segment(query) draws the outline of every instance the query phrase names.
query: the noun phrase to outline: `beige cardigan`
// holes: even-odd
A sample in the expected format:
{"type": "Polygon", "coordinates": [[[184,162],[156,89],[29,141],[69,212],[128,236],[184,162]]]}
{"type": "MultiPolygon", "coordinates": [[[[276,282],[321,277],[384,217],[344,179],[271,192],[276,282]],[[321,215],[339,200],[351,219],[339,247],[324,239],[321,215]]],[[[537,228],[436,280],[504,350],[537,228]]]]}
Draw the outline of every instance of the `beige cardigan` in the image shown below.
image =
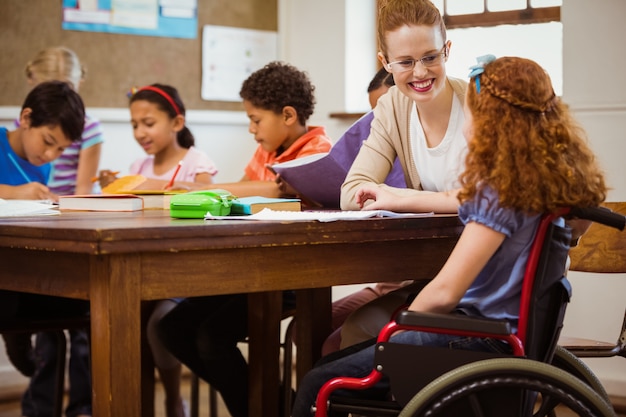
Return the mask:
{"type": "MultiPolygon", "coordinates": [[[[359,208],[355,201],[355,193],[365,184],[376,184],[380,187],[384,187],[398,194],[407,194],[419,192],[422,188],[411,148],[410,133],[410,123],[413,101],[399,91],[396,87],[392,87],[378,102],[374,110],[374,116],[369,137],[363,144],[347,175],[341,189],[341,209],[346,210],[358,210],[359,208]],[[399,158],[405,175],[406,189],[393,188],[386,185],[384,181],[391,170],[396,156],[399,158]]],[[[447,77],[456,95],[463,104],[467,84],[464,80],[447,77]]]]}

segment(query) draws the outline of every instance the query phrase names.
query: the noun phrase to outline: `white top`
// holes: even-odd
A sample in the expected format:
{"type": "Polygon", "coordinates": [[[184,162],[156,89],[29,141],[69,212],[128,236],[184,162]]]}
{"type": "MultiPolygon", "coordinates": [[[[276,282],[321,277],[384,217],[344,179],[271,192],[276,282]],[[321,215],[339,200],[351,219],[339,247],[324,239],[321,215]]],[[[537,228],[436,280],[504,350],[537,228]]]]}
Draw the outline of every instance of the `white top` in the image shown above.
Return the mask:
{"type": "MultiPolygon", "coordinates": [[[[217,173],[217,169],[214,164],[205,152],[191,146],[183,159],[180,170],[176,177],[176,181],[189,182],[194,182],[196,174],[207,173],[213,176],[217,173]]],[[[131,166],[130,171],[131,175],[141,174],[148,178],[165,180],[169,180],[173,175],[177,166],[172,167],[169,171],[160,175],[154,174],[154,155],[149,155],[136,160],[131,166]]]]}
{"type": "Polygon", "coordinates": [[[464,120],[464,115],[462,105],[458,97],[454,94],[450,117],[447,129],[444,137],[440,144],[432,148],[428,147],[424,132],[418,117],[417,110],[414,103],[410,122],[411,140],[413,155],[423,190],[440,192],[459,188],[460,184],[458,178],[464,169],[465,158],[467,153],[467,143],[462,131],[464,120]]]}

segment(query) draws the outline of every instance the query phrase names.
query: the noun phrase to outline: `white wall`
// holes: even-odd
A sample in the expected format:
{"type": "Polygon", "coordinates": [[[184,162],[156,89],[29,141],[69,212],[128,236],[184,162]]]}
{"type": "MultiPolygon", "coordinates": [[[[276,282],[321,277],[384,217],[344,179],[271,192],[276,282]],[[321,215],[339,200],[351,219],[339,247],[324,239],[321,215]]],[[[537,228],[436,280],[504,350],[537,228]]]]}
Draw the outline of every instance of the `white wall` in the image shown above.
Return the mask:
{"type": "MultiPolygon", "coordinates": [[[[612,188],[608,201],[626,201],[626,167],[623,161],[626,150],[626,80],[622,71],[626,64],[626,49],[620,44],[626,32],[622,19],[626,14],[626,3],[622,0],[602,0],[590,2],[585,0],[568,0],[563,2],[561,17],[563,24],[563,98],[571,107],[589,134],[591,144],[607,174],[608,182],[612,188]],[[598,57],[589,59],[590,55],[598,57]]],[[[623,319],[626,296],[626,274],[619,274],[609,277],[597,277],[590,274],[570,273],[569,277],[573,286],[573,298],[566,315],[564,334],[574,336],[594,338],[615,342],[623,319]]],[[[623,396],[626,391],[626,359],[618,358],[585,360],[599,377],[610,393],[623,396]]]]}

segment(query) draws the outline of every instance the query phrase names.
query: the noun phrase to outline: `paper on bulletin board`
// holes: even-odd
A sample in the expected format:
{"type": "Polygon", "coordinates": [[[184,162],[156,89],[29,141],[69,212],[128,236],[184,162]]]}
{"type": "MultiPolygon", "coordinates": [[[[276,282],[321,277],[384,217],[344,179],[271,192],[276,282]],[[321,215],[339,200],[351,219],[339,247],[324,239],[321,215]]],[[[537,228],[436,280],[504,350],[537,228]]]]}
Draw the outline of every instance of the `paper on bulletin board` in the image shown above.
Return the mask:
{"type": "Polygon", "coordinates": [[[168,37],[193,39],[197,37],[197,0],[63,0],[63,18],[62,27],[66,30],[71,30],[168,37]]]}
{"type": "Polygon", "coordinates": [[[220,101],[241,101],[239,94],[243,81],[251,74],[268,63],[277,59],[277,44],[278,38],[276,32],[209,25],[205,25],[203,29],[202,50],[202,81],[201,96],[203,100],[220,101]]]}

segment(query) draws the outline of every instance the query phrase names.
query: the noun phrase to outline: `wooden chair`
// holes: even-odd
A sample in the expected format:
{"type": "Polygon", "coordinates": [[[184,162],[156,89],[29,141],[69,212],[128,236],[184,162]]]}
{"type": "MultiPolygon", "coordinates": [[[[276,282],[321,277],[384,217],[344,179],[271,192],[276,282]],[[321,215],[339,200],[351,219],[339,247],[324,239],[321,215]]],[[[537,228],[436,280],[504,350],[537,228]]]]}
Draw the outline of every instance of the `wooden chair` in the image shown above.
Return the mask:
{"type": "Polygon", "coordinates": [[[89,316],[76,316],[74,317],[52,318],[22,319],[0,320],[0,333],[7,333],[28,332],[32,333],[47,332],[54,332],[57,342],[57,366],[55,384],[55,395],[54,417],[63,417],[63,403],[65,391],[65,370],[67,351],[67,342],[65,330],[82,329],[90,329],[90,320],[89,316]]]}
{"type": "MultiPolygon", "coordinates": [[[[626,273],[626,234],[614,229],[601,226],[597,224],[593,224],[580,240],[579,244],[570,251],[571,263],[569,270],[574,271],[587,272],[601,274],[626,273]]],[[[625,308],[624,317],[620,333],[616,342],[610,342],[563,336],[559,339],[559,345],[579,357],[608,357],[619,356],[626,357],[626,306],[625,308]]],[[[626,202],[605,203],[606,207],[617,213],[626,214],[626,202]]]]}

